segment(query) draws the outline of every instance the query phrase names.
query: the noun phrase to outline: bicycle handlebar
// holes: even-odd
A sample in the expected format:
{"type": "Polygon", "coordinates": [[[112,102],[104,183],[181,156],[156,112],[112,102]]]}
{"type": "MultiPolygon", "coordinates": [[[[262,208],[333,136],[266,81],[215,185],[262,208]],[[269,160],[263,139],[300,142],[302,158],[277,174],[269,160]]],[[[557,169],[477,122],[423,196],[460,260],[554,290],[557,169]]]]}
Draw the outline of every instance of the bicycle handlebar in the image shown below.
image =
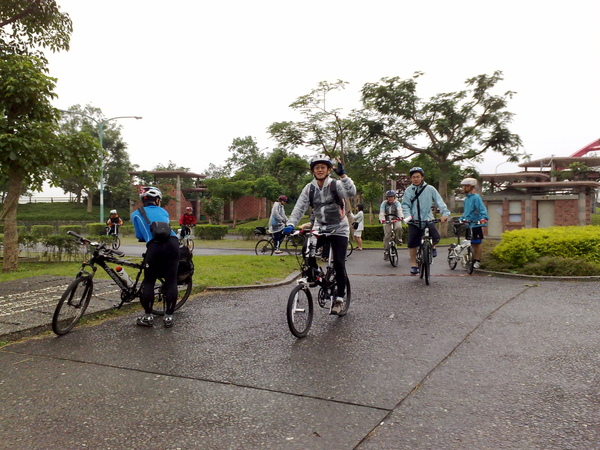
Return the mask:
{"type": "Polygon", "coordinates": [[[125,253],[109,248],[103,243],[94,242],[80,235],[73,231],[67,231],[67,234],[73,236],[78,239],[81,244],[85,244],[97,247],[98,250],[103,252],[109,255],[114,255],[124,257],[125,253]]]}

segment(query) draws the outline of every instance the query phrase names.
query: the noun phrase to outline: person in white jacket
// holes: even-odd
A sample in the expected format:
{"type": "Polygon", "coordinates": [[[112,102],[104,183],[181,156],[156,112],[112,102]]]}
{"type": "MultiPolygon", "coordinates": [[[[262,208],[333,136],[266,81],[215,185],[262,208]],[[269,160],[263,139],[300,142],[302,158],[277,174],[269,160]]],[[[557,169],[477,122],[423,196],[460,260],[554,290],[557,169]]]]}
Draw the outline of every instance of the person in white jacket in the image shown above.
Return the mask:
{"type": "Polygon", "coordinates": [[[274,202],[269,222],[269,233],[273,234],[273,239],[275,247],[275,253],[278,254],[284,253],[280,250],[280,245],[283,239],[283,234],[282,232],[287,222],[287,217],[285,213],[284,206],[288,201],[288,197],[284,195],[280,195],[277,202],[274,202]]]}
{"type": "Polygon", "coordinates": [[[362,233],[364,230],[364,211],[363,213],[364,208],[363,204],[358,204],[356,208],[358,211],[356,215],[350,214],[354,222],[353,226],[355,226],[354,237],[356,241],[357,245],[356,250],[363,251],[362,244],[362,233]]]}
{"type": "MultiPolygon", "coordinates": [[[[328,240],[331,246],[333,257],[333,265],[336,273],[337,295],[331,307],[330,314],[338,314],[344,309],[345,301],[346,272],[345,263],[349,232],[349,223],[345,213],[344,199],[356,196],[356,188],[353,182],[345,173],[343,165],[339,159],[335,171],[341,179],[335,180],[329,176],[333,168],[333,163],[329,157],[323,154],[318,154],[310,160],[310,168],[314,176],[313,181],[305,186],[301,193],[284,230],[284,234],[290,234],[301,219],[310,205],[313,209],[314,219],[313,228],[321,233],[320,240],[328,240]]],[[[316,259],[308,262],[313,268],[317,268],[316,259]]]]}

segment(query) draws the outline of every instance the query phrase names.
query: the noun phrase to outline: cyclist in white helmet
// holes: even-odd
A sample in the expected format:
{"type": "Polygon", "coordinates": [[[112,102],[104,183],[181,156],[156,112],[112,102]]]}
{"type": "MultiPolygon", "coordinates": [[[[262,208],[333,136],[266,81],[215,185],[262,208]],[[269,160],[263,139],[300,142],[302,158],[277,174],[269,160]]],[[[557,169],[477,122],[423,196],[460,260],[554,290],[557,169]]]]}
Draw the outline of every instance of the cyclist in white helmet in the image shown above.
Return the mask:
{"type": "Polygon", "coordinates": [[[488,217],[487,210],[479,194],[476,193],[477,181],[475,178],[465,178],[461,183],[462,190],[466,196],[464,202],[464,212],[458,221],[481,222],[479,223],[468,223],[465,225],[471,229],[471,244],[473,249],[474,259],[474,268],[479,270],[482,256],[483,226],[487,226],[488,217]]]}
{"type": "MultiPolygon", "coordinates": [[[[145,314],[137,319],[136,323],[141,326],[152,327],[154,323],[152,308],[154,300],[154,288],[157,278],[163,278],[166,284],[165,299],[166,309],[163,321],[165,327],[172,327],[174,309],[177,299],[177,274],[179,258],[179,242],[174,231],[170,231],[169,237],[163,240],[155,239],[148,223],[138,209],[131,214],[131,218],[138,240],[146,242],[147,249],[144,261],[144,278],[141,288],[140,302],[144,308],[145,314]]],[[[169,213],[160,206],[162,194],[158,188],[151,186],[141,188],[140,195],[144,210],[150,222],[170,222],[169,213]]]]}
{"type": "MultiPolygon", "coordinates": [[[[344,304],[346,277],[345,260],[349,234],[349,224],[345,212],[344,199],[356,196],[356,188],[353,182],[345,173],[344,167],[339,159],[335,171],[341,179],[335,181],[329,176],[333,168],[333,163],[327,155],[320,154],[313,157],[310,162],[310,168],[314,177],[313,181],[305,186],[300,195],[283,231],[285,235],[291,233],[310,205],[313,209],[314,219],[313,227],[323,234],[320,239],[329,241],[333,254],[333,263],[336,273],[336,280],[338,288],[337,297],[332,306],[331,313],[336,315],[344,309],[344,304]]],[[[318,267],[315,258],[310,258],[315,260],[309,262],[313,268],[318,267]]]]}
{"type": "Polygon", "coordinates": [[[108,235],[118,234],[118,227],[124,224],[122,220],[119,216],[116,209],[114,209],[110,211],[110,215],[106,222],[106,226],[110,228],[108,235]]]}

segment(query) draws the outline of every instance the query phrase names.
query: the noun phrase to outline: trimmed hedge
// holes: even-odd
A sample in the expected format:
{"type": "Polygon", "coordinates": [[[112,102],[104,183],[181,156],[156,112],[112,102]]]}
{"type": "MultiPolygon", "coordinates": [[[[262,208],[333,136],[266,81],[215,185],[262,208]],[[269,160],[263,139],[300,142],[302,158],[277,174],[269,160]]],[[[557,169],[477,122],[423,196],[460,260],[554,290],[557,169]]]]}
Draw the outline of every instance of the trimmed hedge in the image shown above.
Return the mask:
{"type": "Polygon", "coordinates": [[[587,226],[583,227],[554,227],[539,229],[524,229],[504,232],[501,241],[492,251],[492,255],[501,262],[508,264],[513,268],[518,268],[537,261],[544,256],[568,258],[600,263],[600,228],[595,226],[587,226]]]}
{"type": "Polygon", "coordinates": [[[105,229],[106,225],[103,223],[90,223],[86,224],[86,231],[88,235],[97,236],[105,235],[106,233],[105,229]]]}
{"type": "Polygon", "coordinates": [[[54,227],[51,225],[32,225],[31,228],[31,232],[33,236],[37,237],[48,236],[54,233],[54,227]]]}
{"type": "Polygon", "coordinates": [[[199,239],[204,240],[219,240],[226,236],[228,232],[228,227],[224,225],[197,225],[194,229],[194,236],[199,239]]]}
{"type": "Polygon", "coordinates": [[[73,231],[78,234],[81,235],[83,232],[83,226],[81,225],[62,225],[58,227],[58,234],[61,235],[66,235],[68,231],[73,231]]]}

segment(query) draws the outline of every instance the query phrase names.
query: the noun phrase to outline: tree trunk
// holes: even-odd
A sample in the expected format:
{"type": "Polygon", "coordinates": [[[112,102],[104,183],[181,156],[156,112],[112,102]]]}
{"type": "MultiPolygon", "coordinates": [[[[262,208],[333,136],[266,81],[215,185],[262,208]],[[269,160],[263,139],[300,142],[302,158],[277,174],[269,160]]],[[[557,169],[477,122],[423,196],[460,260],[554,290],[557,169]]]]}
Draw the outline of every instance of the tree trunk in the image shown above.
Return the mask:
{"type": "Polygon", "coordinates": [[[18,250],[17,213],[18,200],[22,190],[23,182],[22,178],[13,170],[8,170],[8,177],[9,175],[7,194],[3,212],[4,220],[4,245],[3,268],[3,272],[11,272],[18,269],[18,250]]]}
{"type": "Polygon", "coordinates": [[[88,213],[92,212],[93,201],[92,194],[90,191],[86,191],[87,195],[87,211],[88,213]]]}

